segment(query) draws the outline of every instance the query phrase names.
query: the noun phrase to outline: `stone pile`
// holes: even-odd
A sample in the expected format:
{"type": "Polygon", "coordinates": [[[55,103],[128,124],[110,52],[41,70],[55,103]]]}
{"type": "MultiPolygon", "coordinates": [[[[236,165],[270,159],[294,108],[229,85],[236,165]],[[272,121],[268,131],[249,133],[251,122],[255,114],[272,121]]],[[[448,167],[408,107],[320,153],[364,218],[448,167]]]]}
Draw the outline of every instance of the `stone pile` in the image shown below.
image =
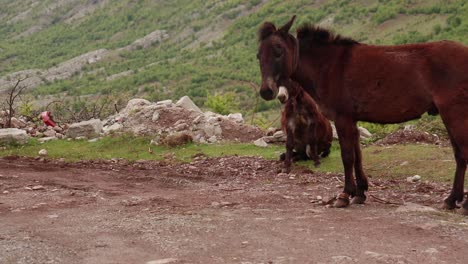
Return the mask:
{"type": "Polygon", "coordinates": [[[226,115],[222,115],[211,112],[203,112],[193,102],[189,97],[185,96],[175,103],[170,100],[166,100],[153,103],[144,99],[133,99],[129,101],[126,107],[120,113],[105,120],[103,130],[105,134],[120,132],[128,132],[138,135],[154,136],[153,144],[160,144],[162,140],[168,136],[176,134],[185,134],[191,136],[194,142],[201,143],[214,143],[223,140],[227,141],[250,142],[262,136],[263,132],[256,127],[244,124],[244,121],[240,113],[226,115]]]}

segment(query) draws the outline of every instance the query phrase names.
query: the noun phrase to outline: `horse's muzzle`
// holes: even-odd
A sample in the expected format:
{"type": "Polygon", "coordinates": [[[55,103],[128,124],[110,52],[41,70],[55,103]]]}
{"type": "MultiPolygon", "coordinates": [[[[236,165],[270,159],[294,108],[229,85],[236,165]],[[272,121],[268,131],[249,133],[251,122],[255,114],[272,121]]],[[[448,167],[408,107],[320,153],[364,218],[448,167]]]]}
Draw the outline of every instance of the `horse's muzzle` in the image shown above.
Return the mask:
{"type": "Polygon", "coordinates": [[[287,102],[289,95],[288,97],[288,92],[286,88],[284,86],[280,86],[279,88],[279,92],[278,93],[277,98],[282,104],[286,103],[286,100],[287,102]]]}
{"type": "Polygon", "coordinates": [[[266,82],[262,83],[261,89],[260,90],[260,94],[263,99],[268,101],[276,98],[278,91],[278,89],[275,82],[274,82],[272,78],[267,78],[266,82]]]}

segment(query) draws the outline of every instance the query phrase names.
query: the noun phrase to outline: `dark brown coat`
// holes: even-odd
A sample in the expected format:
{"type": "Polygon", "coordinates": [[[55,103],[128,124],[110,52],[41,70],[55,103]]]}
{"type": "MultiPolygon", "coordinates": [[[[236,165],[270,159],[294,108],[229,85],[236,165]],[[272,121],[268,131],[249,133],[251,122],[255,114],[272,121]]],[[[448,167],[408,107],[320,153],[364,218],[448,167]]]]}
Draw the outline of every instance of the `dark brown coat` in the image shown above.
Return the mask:
{"type": "MultiPolygon", "coordinates": [[[[452,209],[464,199],[464,179],[468,161],[468,47],[456,42],[448,41],[390,46],[380,46],[363,44],[348,38],[333,34],[327,30],[308,25],[300,27],[297,32],[297,38],[289,33],[295,17],[278,29],[271,23],[266,22],[259,31],[260,43],[258,55],[262,77],[260,95],[267,100],[275,99],[281,81],[290,78],[297,82],[315,99],[324,115],[335,122],[340,144],[345,176],[344,189],[335,206],[342,207],[349,205],[349,196],[354,197],[353,203],[363,203],[366,198],[365,193],[368,188],[368,180],[363,171],[357,121],[365,121],[379,123],[397,123],[419,118],[423,113],[440,114],[449,134],[455,155],[456,165],[455,179],[451,193],[445,200],[445,208],[452,209]]],[[[468,214],[468,198],[463,204],[462,213],[468,214]]]]}
{"type": "Polygon", "coordinates": [[[320,165],[319,156],[326,157],[330,152],[331,144],[333,139],[332,130],[330,123],[321,113],[317,105],[310,95],[305,92],[300,85],[289,79],[282,83],[281,91],[278,95],[278,99],[284,104],[282,112],[282,121],[281,119],[282,128],[287,137],[286,146],[286,152],[283,156],[285,163],[285,170],[289,172],[293,160],[305,160],[310,159],[314,161],[314,166],[320,165]]]}

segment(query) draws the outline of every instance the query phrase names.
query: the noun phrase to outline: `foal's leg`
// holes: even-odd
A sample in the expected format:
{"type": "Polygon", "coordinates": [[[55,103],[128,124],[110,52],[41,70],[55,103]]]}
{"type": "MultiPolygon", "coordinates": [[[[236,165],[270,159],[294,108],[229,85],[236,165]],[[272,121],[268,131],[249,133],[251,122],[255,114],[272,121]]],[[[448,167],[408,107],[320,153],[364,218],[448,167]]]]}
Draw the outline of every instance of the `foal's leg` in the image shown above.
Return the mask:
{"type": "Polygon", "coordinates": [[[355,160],[354,164],[356,181],[357,184],[356,193],[351,202],[353,204],[362,204],[365,202],[366,198],[365,192],[368,190],[368,180],[363,170],[362,163],[362,156],[360,142],[360,138],[359,131],[357,131],[357,137],[355,141],[355,145],[354,149],[355,153],[355,160]]]}
{"type": "Polygon", "coordinates": [[[318,146],[317,129],[319,129],[317,125],[313,125],[309,126],[309,128],[310,133],[307,141],[306,152],[308,157],[314,161],[314,166],[317,167],[321,164],[320,163],[318,153],[318,146]]]}
{"type": "Polygon", "coordinates": [[[355,153],[354,149],[356,145],[355,140],[356,142],[357,136],[356,137],[357,130],[356,123],[351,119],[345,118],[337,119],[335,123],[339,139],[341,150],[341,155],[344,168],[345,177],[345,181],[343,193],[339,195],[337,200],[335,203],[335,207],[345,207],[349,205],[349,196],[354,196],[356,193],[356,184],[354,180],[353,173],[353,168],[355,160],[355,153]]]}
{"type": "Polygon", "coordinates": [[[284,171],[285,173],[289,173],[290,171],[293,157],[294,141],[294,135],[292,130],[288,128],[287,131],[286,150],[284,164],[284,171]]]}

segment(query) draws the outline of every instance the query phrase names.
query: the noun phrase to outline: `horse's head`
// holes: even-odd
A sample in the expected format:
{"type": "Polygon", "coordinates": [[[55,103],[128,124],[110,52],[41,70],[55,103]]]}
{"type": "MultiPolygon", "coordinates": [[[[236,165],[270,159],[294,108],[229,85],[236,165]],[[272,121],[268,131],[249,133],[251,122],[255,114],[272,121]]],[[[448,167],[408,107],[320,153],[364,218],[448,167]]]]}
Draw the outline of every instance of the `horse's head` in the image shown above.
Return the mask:
{"type": "Polygon", "coordinates": [[[299,95],[302,90],[302,89],[298,83],[294,81],[289,78],[285,78],[287,79],[282,79],[278,84],[279,89],[278,93],[276,97],[282,104],[285,104],[290,98],[294,98],[299,95]]]}
{"type": "Polygon", "coordinates": [[[279,82],[284,79],[288,79],[296,69],[298,58],[298,46],[296,38],[288,33],[295,19],[294,15],[290,21],[277,30],[275,25],[269,22],[265,22],[259,30],[259,48],[257,56],[259,61],[262,78],[262,82],[260,90],[261,97],[266,100],[272,100],[277,96],[279,88],[279,82]]]}

